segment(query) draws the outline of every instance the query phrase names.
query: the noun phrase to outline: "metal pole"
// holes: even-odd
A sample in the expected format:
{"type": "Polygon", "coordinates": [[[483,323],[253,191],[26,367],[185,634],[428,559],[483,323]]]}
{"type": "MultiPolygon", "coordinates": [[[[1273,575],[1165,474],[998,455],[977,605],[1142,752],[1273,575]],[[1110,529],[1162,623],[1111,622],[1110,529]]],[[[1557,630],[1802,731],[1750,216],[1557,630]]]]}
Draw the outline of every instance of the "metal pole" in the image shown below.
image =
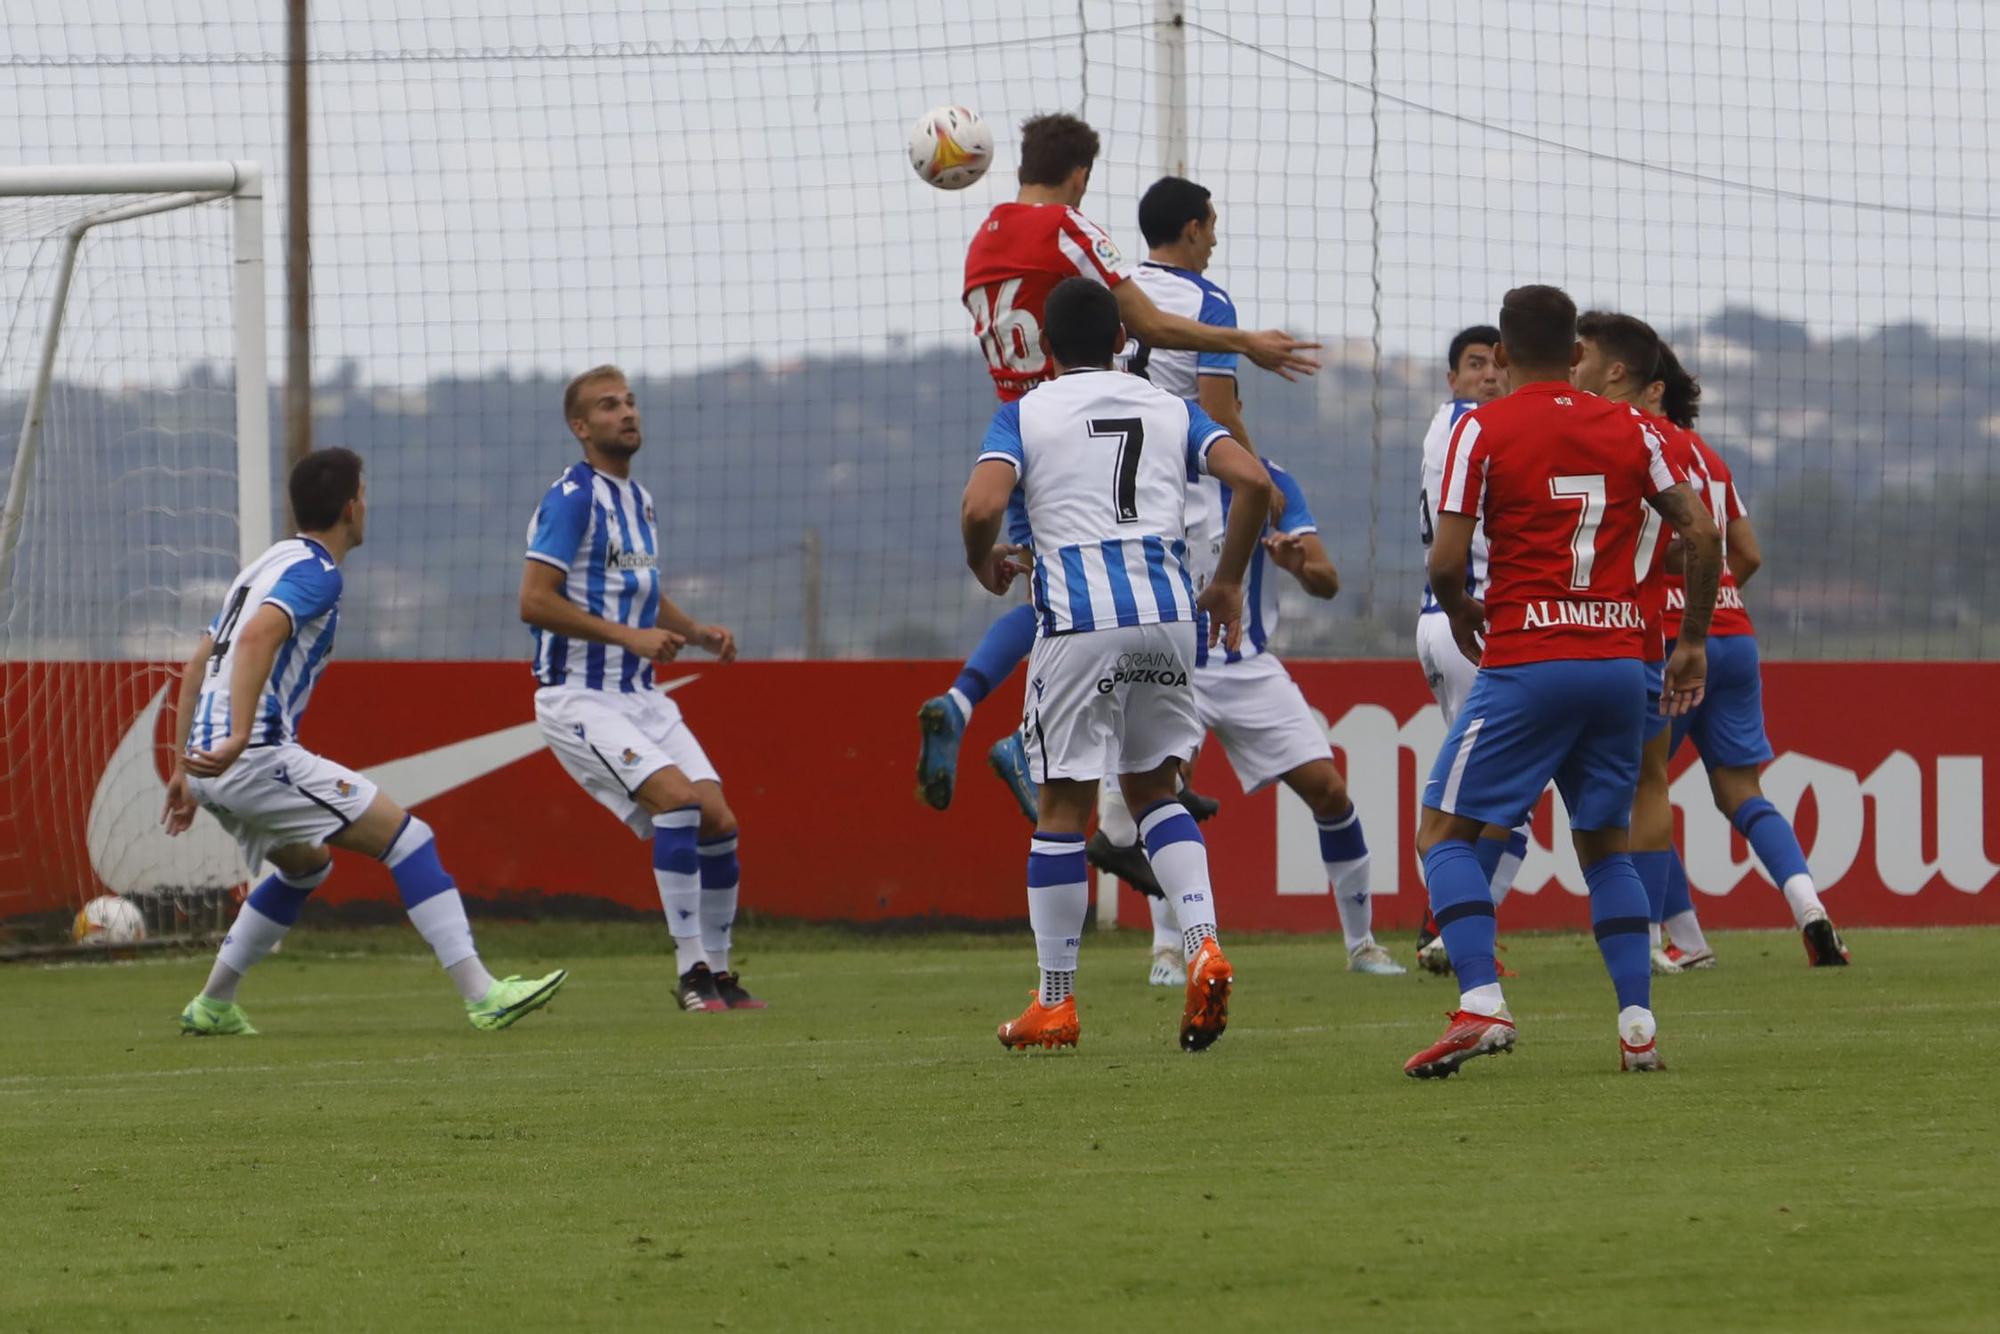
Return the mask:
{"type": "Polygon", "coordinates": [[[261,167],[252,163],[239,164],[241,184],[232,202],[233,290],[234,315],[239,557],[246,566],[272,544],[272,519],[270,405],[268,396],[264,217],[261,167]]]}
{"type": "Polygon", "coordinates": [[[818,527],[808,527],[804,533],[802,544],[803,560],[802,579],[803,591],[804,655],[809,661],[824,658],[823,623],[823,537],[818,527]]]}
{"type": "Polygon", "coordinates": [[[1377,606],[1377,570],[1383,446],[1383,287],[1380,162],[1381,149],[1378,8],[1371,2],[1369,16],[1370,68],[1370,148],[1369,165],[1371,248],[1371,452],[1368,537],[1368,561],[1359,614],[1372,632],[1377,606]]]}
{"type": "Polygon", "coordinates": [[[287,470],[312,449],[310,312],[311,308],[310,257],[307,0],[288,0],[288,118],[286,279],[288,331],[285,401],[285,451],[287,470]]]}
{"type": "Polygon", "coordinates": [[[1160,166],[1163,175],[1186,176],[1188,168],[1187,45],[1185,20],[1186,0],[1156,0],[1156,39],[1160,47],[1160,61],[1156,76],[1156,99],[1161,138],[1160,166]]]}

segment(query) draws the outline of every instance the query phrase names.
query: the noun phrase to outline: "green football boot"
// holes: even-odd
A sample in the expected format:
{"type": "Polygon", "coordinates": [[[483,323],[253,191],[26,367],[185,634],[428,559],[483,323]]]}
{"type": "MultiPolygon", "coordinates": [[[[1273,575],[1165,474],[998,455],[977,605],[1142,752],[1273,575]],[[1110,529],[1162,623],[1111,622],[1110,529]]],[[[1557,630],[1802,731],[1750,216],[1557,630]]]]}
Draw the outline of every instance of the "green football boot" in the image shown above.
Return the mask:
{"type": "Polygon", "coordinates": [[[184,1035],[213,1036],[254,1035],[258,1032],[251,1024],[242,1008],[234,1002],[225,1003],[212,1001],[202,995],[197,995],[185,1008],[178,1019],[181,1031],[184,1035]]]}
{"type": "Polygon", "coordinates": [[[559,969],[539,979],[523,979],[516,975],[496,980],[483,1000],[466,1002],[467,1018],[475,1028],[486,1030],[504,1029],[522,1017],[546,1004],[567,979],[567,970],[559,969]]]}

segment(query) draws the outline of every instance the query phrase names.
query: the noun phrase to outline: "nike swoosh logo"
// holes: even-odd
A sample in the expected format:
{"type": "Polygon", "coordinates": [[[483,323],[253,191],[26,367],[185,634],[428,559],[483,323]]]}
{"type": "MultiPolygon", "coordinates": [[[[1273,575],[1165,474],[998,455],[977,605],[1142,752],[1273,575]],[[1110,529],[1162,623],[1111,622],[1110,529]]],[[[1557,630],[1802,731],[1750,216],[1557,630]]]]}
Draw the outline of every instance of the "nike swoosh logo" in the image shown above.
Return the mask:
{"type": "MultiPolygon", "coordinates": [[[[149,892],[165,884],[191,888],[222,888],[244,883],[257,868],[246,867],[236,843],[206,810],[198,810],[193,826],[179,837],[169,837],[157,821],[167,790],[155,767],[153,743],[167,688],[162,685],[125,732],[103,772],[93,796],[86,825],[86,846],[93,870],[111,893],[149,892]]],[[[531,721],[373,766],[361,772],[407,810],[528,757],[543,747],[538,723],[531,721]]],[[[667,694],[698,679],[699,672],[661,683],[658,690],[667,694]]]]}

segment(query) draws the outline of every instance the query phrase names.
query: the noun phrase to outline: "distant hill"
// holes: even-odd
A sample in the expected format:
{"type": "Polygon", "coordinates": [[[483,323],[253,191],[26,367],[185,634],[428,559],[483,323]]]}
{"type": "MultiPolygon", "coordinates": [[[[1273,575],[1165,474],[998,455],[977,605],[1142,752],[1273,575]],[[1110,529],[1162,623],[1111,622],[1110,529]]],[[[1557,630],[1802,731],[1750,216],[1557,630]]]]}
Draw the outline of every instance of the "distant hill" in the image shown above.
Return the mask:
{"type": "MultiPolygon", "coordinates": [[[[677,376],[634,367],[648,441],[637,472],[657,496],[666,533],[664,566],[672,595],[700,614],[733,623],[755,656],[956,656],[998,608],[962,571],[955,502],[993,405],[982,361],[970,350],[930,350],[891,360],[838,356],[677,376]],[[821,593],[815,616],[804,595],[815,547],[821,593]]],[[[1766,548],[1767,566],[1748,596],[1773,656],[1993,656],[2000,651],[2000,578],[1988,573],[1985,534],[2000,505],[2000,346],[1897,325],[1860,337],[1816,342],[1802,326],[1733,307],[1670,337],[1705,382],[1701,430],[1732,459],[1766,548]]],[[[357,448],[368,460],[371,503],[369,542],[351,566],[340,650],[344,656],[524,657],[527,641],[514,612],[525,526],[541,492],[576,453],[559,419],[560,382],[553,378],[446,379],[419,386],[367,386],[342,369],[317,390],[316,439],[357,448]]],[[[235,565],[229,395],[198,367],[177,392],[61,390],[35,492],[6,652],[157,653],[150,640],[194,633],[235,565]]],[[[1317,380],[1295,385],[1246,369],[1246,417],[1260,448],[1300,476],[1345,581],[1342,597],[1285,619],[1286,652],[1334,656],[1405,652],[1422,574],[1414,514],[1421,433],[1444,392],[1441,365],[1393,357],[1383,363],[1378,430],[1368,344],[1335,346],[1317,380]]],[[[21,404],[0,397],[0,459],[10,467],[21,404]]]]}

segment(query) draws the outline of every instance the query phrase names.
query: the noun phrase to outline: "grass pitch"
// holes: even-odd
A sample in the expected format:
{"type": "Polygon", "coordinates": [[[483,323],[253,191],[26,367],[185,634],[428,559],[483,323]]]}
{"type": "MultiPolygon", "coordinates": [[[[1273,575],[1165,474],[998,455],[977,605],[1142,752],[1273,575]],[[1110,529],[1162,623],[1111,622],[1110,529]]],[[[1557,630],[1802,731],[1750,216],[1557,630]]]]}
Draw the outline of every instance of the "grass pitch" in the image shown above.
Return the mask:
{"type": "Polygon", "coordinates": [[[1585,936],[1511,938],[1521,1048],[1439,1084],[1406,1080],[1400,1062],[1438,1033],[1455,991],[1435,979],[1349,977],[1333,941],[1237,939],[1234,1023],[1215,1050],[1190,1058],[1172,1043],[1180,997],[1144,986],[1143,937],[1086,942],[1080,1051],[1009,1055],[991,1033],[1024,1002],[1034,971],[1027,937],[878,939],[788,930],[743,931],[738,961],[770,1011],[689,1017],[670,1009],[670,963],[658,928],[486,925],[482,950],[506,972],[568,963],[574,978],[552,1008],[499,1035],[474,1032],[412,932],[304,932],[247,980],[241,999],[264,1034],[252,1039],[183,1040],[170,1022],[206,973],[207,959],[0,971],[0,1189],[0,1328],[592,1329],[1333,1327],[1475,1330],[1993,1328],[2000,1083],[1980,1036],[1999,1014],[2000,931],[1860,933],[1846,972],[1808,972],[1790,935],[1720,934],[1721,970],[1657,983],[1667,1075],[1618,1076],[1609,986],[1585,936]]]}

